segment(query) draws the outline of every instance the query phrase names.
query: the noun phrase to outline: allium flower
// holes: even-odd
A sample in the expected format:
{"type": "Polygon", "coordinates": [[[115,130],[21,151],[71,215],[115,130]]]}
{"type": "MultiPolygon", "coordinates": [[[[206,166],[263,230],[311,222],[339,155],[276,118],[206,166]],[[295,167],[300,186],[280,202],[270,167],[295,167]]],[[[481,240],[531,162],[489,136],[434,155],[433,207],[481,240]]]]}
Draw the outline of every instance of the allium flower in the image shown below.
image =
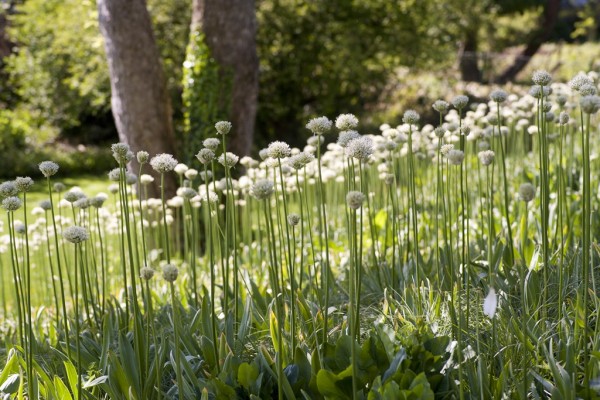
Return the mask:
{"type": "Polygon", "coordinates": [[[172,171],[178,163],[176,159],[170,154],[163,153],[155,156],[150,160],[150,164],[152,168],[156,171],[160,173],[164,173],[172,171]]]}
{"type": "Polygon", "coordinates": [[[140,183],[143,185],[147,185],[153,182],[154,182],[154,177],[153,177],[150,175],[146,174],[142,174],[140,177],[140,183]]]}
{"type": "Polygon", "coordinates": [[[484,314],[490,318],[493,318],[496,312],[497,306],[498,301],[495,289],[492,287],[491,289],[490,287],[488,294],[484,300],[483,309],[484,314]]]}
{"type": "Polygon", "coordinates": [[[32,179],[29,177],[17,177],[14,182],[19,192],[28,192],[31,187],[32,187],[34,183],[32,179]]]}
{"type": "Polygon", "coordinates": [[[566,125],[569,123],[570,119],[570,117],[568,113],[566,112],[561,112],[559,116],[558,121],[560,125],[566,125]]]}
{"type": "Polygon", "coordinates": [[[128,144],[122,143],[114,143],[111,147],[115,160],[121,164],[130,161],[133,155],[128,144]]]}
{"type": "Polygon", "coordinates": [[[137,175],[134,174],[129,172],[126,172],[125,180],[126,184],[131,185],[135,185],[137,182],[137,175]]]}
{"type": "Polygon", "coordinates": [[[2,206],[6,211],[11,212],[18,210],[22,205],[22,201],[18,197],[14,196],[9,196],[11,197],[7,197],[2,200],[2,206]]]}
{"type": "Polygon", "coordinates": [[[366,197],[365,196],[362,192],[356,191],[351,191],[347,193],[346,200],[347,204],[351,209],[356,210],[362,207],[363,202],[364,202],[366,197]]]}
{"type": "Polygon", "coordinates": [[[358,122],[359,122],[356,116],[352,114],[340,114],[336,119],[335,124],[337,129],[341,131],[350,130],[354,129],[358,126],[358,122]]]}
{"type": "Polygon", "coordinates": [[[89,201],[90,205],[98,209],[99,208],[101,208],[106,200],[106,197],[104,196],[99,196],[99,195],[89,199],[89,201]]]}
{"type": "Polygon", "coordinates": [[[38,203],[39,207],[46,211],[51,210],[52,208],[52,204],[50,200],[43,200],[38,203]]]}
{"type": "Polygon", "coordinates": [[[298,170],[302,169],[303,167],[315,159],[314,155],[311,153],[304,152],[300,152],[300,153],[294,155],[288,159],[288,163],[293,169],[298,170]]]}
{"type": "Polygon", "coordinates": [[[269,198],[273,194],[274,190],[274,185],[272,181],[265,179],[263,179],[258,181],[251,187],[250,191],[250,195],[259,200],[264,200],[269,198]]]}
{"type": "Polygon", "coordinates": [[[215,192],[211,191],[209,191],[207,196],[206,190],[204,189],[199,192],[199,196],[200,196],[202,202],[207,202],[207,201],[213,204],[218,202],[219,201],[219,197],[218,196],[215,192]]]}
{"type": "Polygon", "coordinates": [[[113,181],[118,182],[120,179],[120,172],[121,174],[120,168],[115,168],[110,171],[109,170],[108,177],[110,181],[113,181]]]}
{"type": "Polygon", "coordinates": [[[564,107],[567,102],[567,96],[561,94],[556,97],[556,101],[557,103],[560,107],[564,107]]]}
{"type": "Polygon", "coordinates": [[[58,172],[59,168],[58,164],[55,163],[51,161],[43,161],[38,166],[40,170],[45,177],[49,177],[54,175],[58,172]]]}
{"type": "Polygon", "coordinates": [[[534,85],[530,88],[529,93],[533,98],[548,97],[552,92],[552,91],[551,87],[547,86],[543,86],[543,87],[534,85]]]}
{"type": "Polygon", "coordinates": [[[508,96],[506,92],[502,90],[498,89],[500,90],[495,90],[490,93],[490,98],[493,102],[498,103],[502,103],[506,101],[508,96]]]}
{"type": "Polygon", "coordinates": [[[25,223],[19,222],[21,221],[17,221],[14,223],[14,227],[17,234],[25,234],[26,232],[26,228],[24,224],[25,223]]]}
{"type": "Polygon", "coordinates": [[[17,195],[19,191],[14,181],[6,181],[1,184],[0,185],[0,198],[4,198],[8,197],[15,196],[17,195]]]}
{"type": "Polygon", "coordinates": [[[585,96],[581,98],[580,102],[580,106],[583,112],[587,114],[594,114],[600,110],[600,97],[595,95],[591,95],[593,96],[585,96]]]}
{"type": "Polygon", "coordinates": [[[392,185],[390,184],[394,183],[395,178],[393,174],[389,173],[387,174],[385,174],[384,179],[383,179],[386,185],[392,185]]]}
{"type": "Polygon", "coordinates": [[[556,117],[554,113],[550,111],[545,114],[545,119],[547,122],[551,122],[554,121],[555,117],[556,117]]]}
{"type": "Polygon", "coordinates": [[[441,114],[445,114],[448,110],[450,106],[448,102],[445,101],[440,99],[441,100],[437,100],[433,103],[432,108],[436,111],[441,114]]]}
{"type": "Polygon", "coordinates": [[[218,147],[220,143],[220,140],[217,138],[208,138],[203,141],[203,146],[211,150],[215,151],[218,147]]]}
{"type": "Polygon", "coordinates": [[[595,85],[591,84],[585,84],[580,87],[579,92],[582,96],[586,96],[595,95],[597,94],[597,89],[595,85]]]}
{"type": "Polygon", "coordinates": [[[464,95],[459,95],[455,97],[454,97],[451,102],[456,109],[461,110],[467,106],[469,101],[468,97],[464,95]]]}
{"type": "Polygon", "coordinates": [[[73,203],[73,207],[79,209],[86,209],[91,205],[89,199],[84,197],[79,199],[74,202],[73,203]]]}
{"type": "Polygon", "coordinates": [[[267,148],[266,148],[259,150],[259,155],[260,159],[264,161],[265,160],[268,158],[269,158],[269,153],[267,148]]]}
{"type": "Polygon", "coordinates": [[[300,215],[299,215],[295,213],[290,213],[287,217],[287,221],[290,226],[297,226],[300,221],[300,215]]]}
{"type": "Polygon", "coordinates": [[[184,163],[180,163],[175,166],[174,171],[179,175],[183,175],[188,169],[187,165],[183,164],[184,163]]]}
{"type": "Polygon", "coordinates": [[[194,189],[187,187],[183,188],[181,188],[181,192],[180,195],[184,198],[190,200],[196,196],[197,196],[197,192],[194,189]]]}
{"type": "Polygon", "coordinates": [[[532,76],[532,80],[535,85],[543,86],[547,86],[551,83],[552,79],[551,75],[546,71],[544,70],[537,70],[533,72],[532,76]]]}
{"type": "Polygon", "coordinates": [[[445,144],[440,147],[440,152],[443,156],[447,156],[447,155],[450,151],[454,149],[454,145],[452,144],[445,144]]]}
{"type": "Polygon", "coordinates": [[[312,119],[306,124],[306,128],[310,130],[314,135],[322,135],[326,133],[331,129],[332,125],[332,121],[323,115],[322,117],[314,118],[312,119]]]}
{"type": "Polygon", "coordinates": [[[190,180],[194,180],[197,176],[198,175],[198,171],[195,169],[191,169],[191,168],[187,170],[184,175],[185,175],[186,178],[190,180]]]}
{"type": "Polygon", "coordinates": [[[66,190],[66,186],[63,183],[59,182],[55,182],[53,185],[53,190],[56,192],[60,193],[66,190]]]}
{"type": "Polygon", "coordinates": [[[89,234],[86,228],[78,226],[72,226],[63,230],[62,236],[68,241],[72,243],[76,244],[80,243],[89,239],[89,234]]]}
{"type": "Polygon", "coordinates": [[[459,165],[463,162],[464,158],[464,152],[460,150],[455,149],[451,149],[446,155],[447,158],[452,165],[459,165]]]}
{"type": "Polygon", "coordinates": [[[366,161],[373,153],[373,143],[370,137],[363,136],[356,139],[351,140],[348,144],[345,150],[347,156],[355,158],[362,161],[366,161]]]}
{"type": "Polygon", "coordinates": [[[446,130],[444,127],[439,126],[434,129],[434,133],[437,138],[442,138],[445,136],[446,130]]]}
{"type": "Polygon", "coordinates": [[[478,149],[481,151],[489,150],[490,148],[490,144],[489,142],[485,140],[482,140],[478,142],[478,149]]]}
{"type": "Polygon", "coordinates": [[[589,78],[586,74],[585,74],[581,72],[574,77],[573,77],[569,83],[570,88],[574,90],[579,91],[582,86],[589,85],[593,85],[593,80],[589,78]]]}
{"type": "Polygon", "coordinates": [[[237,164],[239,160],[238,156],[230,152],[225,152],[227,153],[221,154],[218,158],[218,162],[226,168],[228,169],[233,167],[237,164]]]}
{"type": "Polygon", "coordinates": [[[155,270],[149,267],[145,266],[140,269],[140,278],[144,280],[144,281],[148,281],[152,279],[155,273],[155,270]]]}
{"type": "Polygon", "coordinates": [[[493,162],[495,157],[495,153],[493,151],[489,150],[483,150],[485,151],[481,151],[478,153],[478,157],[480,161],[484,166],[488,166],[493,162]]]}
{"type": "Polygon", "coordinates": [[[216,131],[217,129],[218,134],[223,135],[227,135],[230,131],[232,126],[231,122],[225,121],[220,121],[215,124],[216,131]]]}
{"type": "Polygon", "coordinates": [[[520,185],[519,190],[519,199],[525,202],[529,202],[532,201],[535,197],[536,192],[536,188],[530,183],[524,183],[520,185]]]}
{"type": "Polygon", "coordinates": [[[291,155],[291,151],[290,147],[287,143],[280,141],[275,141],[268,145],[267,149],[269,156],[275,159],[280,159],[288,157],[291,155]]]}
{"type": "Polygon", "coordinates": [[[164,264],[162,271],[163,279],[168,282],[171,283],[175,281],[177,279],[179,271],[177,267],[175,265],[171,264],[166,264],[165,266],[164,264]]]}
{"type": "Polygon", "coordinates": [[[358,138],[361,136],[357,131],[353,130],[346,130],[340,132],[338,137],[337,144],[344,148],[347,146],[350,141],[358,138]]]}
{"type": "Polygon", "coordinates": [[[196,158],[200,161],[199,162],[205,165],[209,164],[215,158],[215,154],[212,149],[207,148],[203,148],[196,154],[196,158]]]}
{"type": "Polygon", "coordinates": [[[312,136],[307,139],[307,144],[311,146],[317,146],[321,145],[324,141],[324,137],[322,136],[312,136]]]}
{"type": "Polygon", "coordinates": [[[200,177],[203,181],[209,181],[211,180],[213,175],[212,173],[213,172],[209,170],[205,171],[207,172],[203,171],[199,173],[200,177]]]}
{"type": "Polygon", "coordinates": [[[406,110],[404,114],[402,120],[403,122],[407,124],[414,125],[418,124],[419,120],[420,120],[420,116],[416,111],[412,110],[406,110]]]}
{"type": "Polygon", "coordinates": [[[148,162],[149,158],[149,153],[146,151],[138,151],[136,156],[139,164],[144,164],[148,162]]]}
{"type": "Polygon", "coordinates": [[[72,190],[65,193],[64,198],[67,202],[72,203],[73,203],[78,200],[86,197],[84,193],[78,190],[72,190]]]}

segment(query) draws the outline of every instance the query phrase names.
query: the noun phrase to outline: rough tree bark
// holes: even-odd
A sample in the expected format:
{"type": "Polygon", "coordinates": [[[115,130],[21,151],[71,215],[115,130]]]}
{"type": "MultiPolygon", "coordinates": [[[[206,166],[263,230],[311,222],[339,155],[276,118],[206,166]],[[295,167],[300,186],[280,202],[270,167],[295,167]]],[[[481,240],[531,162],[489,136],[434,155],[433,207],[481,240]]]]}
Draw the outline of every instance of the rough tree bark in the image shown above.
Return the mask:
{"type": "MultiPolygon", "coordinates": [[[[104,38],[111,83],[111,100],[112,110],[120,140],[130,145],[132,151],[146,150],[152,155],[163,153],[175,154],[175,139],[172,126],[171,107],[159,54],[153,33],[151,20],[144,0],[97,0],[100,30],[104,38]]],[[[174,194],[176,188],[175,177],[168,173],[165,180],[165,189],[168,194],[174,194]]],[[[155,179],[155,185],[150,188],[153,196],[159,195],[159,179],[155,179]]],[[[137,172],[139,166],[134,159],[132,170],[137,172]]],[[[154,172],[147,168],[146,173],[152,172],[155,176],[154,172]]]]}
{"type": "Polygon", "coordinates": [[[229,150],[239,155],[248,155],[252,148],[254,130],[257,107],[259,61],[256,48],[256,25],[255,4],[254,0],[193,0],[192,30],[200,30],[204,33],[207,44],[214,58],[220,66],[224,77],[232,75],[232,86],[230,110],[230,119],[233,124],[229,139],[229,150]]]}
{"type": "Polygon", "coordinates": [[[545,5],[542,22],[539,32],[533,36],[531,40],[516,58],[512,65],[505,70],[496,80],[497,83],[502,84],[514,80],[517,74],[523,70],[532,58],[546,41],[550,38],[558,19],[561,0],[548,0],[545,5]]]}

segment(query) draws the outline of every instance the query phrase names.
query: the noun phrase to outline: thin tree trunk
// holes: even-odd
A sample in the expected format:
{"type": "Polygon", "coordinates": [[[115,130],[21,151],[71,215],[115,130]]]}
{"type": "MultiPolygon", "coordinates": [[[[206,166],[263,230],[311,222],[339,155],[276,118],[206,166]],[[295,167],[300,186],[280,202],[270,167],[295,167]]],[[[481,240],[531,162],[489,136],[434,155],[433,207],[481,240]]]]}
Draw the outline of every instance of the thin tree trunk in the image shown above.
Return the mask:
{"type": "Polygon", "coordinates": [[[459,67],[461,75],[461,80],[469,82],[481,82],[482,75],[478,65],[478,59],[477,54],[478,46],[477,31],[474,29],[466,32],[465,40],[464,40],[459,57],[459,67]]]}
{"type": "Polygon", "coordinates": [[[230,119],[233,125],[229,140],[229,150],[239,155],[248,155],[252,149],[258,94],[258,78],[259,62],[256,47],[256,27],[255,4],[254,0],[193,0],[192,29],[201,29],[205,35],[207,44],[214,58],[221,67],[220,75],[225,79],[232,78],[232,91],[230,95],[230,119]]]}
{"type": "Polygon", "coordinates": [[[534,35],[532,39],[523,50],[516,58],[512,65],[505,70],[496,80],[496,82],[502,84],[515,79],[518,73],[522,71],[527,65],[531,59],[538,51],[545,42],[549,39],[557,22],[560,8],[560,0],[548,0],[544,10],[542,26],[538,34],[534,35]]]}
{"type": "MultiPolygon", "coordinates": [[[[97,0],[100,29],[104,38],[111,83],[111,100],[112,110],[120,140],[130,145],[132,151],[146,150],[152,155],[163,153],[175,154],[175,141],[172,123],[170,101],[157,47],[153,33],[151,20],[144,0],[97,0]]],[[[175,178],[169,174],[165,178],[165,189],[169,195],[175,192],[175,178]]],[[[155,174],[155,183],[150,194],[156,197],[159,193],[159,179],[155,174]]],[[[131,166],[133,171],[137,172],[139,166],[135,160],[131,166]]],[[[149,167],[145,172],[150,173],[149,167]]]]}

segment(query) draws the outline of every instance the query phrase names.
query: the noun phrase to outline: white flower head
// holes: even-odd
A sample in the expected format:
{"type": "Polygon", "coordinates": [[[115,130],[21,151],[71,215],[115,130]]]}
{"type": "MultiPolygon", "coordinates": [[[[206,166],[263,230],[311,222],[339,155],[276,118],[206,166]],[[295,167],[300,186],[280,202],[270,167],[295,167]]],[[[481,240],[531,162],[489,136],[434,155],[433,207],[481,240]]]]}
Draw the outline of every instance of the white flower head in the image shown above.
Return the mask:
{"type": "Polygon", "coordinates": [[[150,175],[146,174],[142,174],[140,178],[140,183],[143,185],[147,185],[153,182],[154,182],[154,177],[153,177],[150,175]]]}
{"type": "Polygon", "coordinates": [[[45,177],[49,177],[54,175],[58,172],[59,168],[59,165],[54,162],[50,161],[43,161],[38,166],[40,170],[45,177]]]}
{"type": "Polygon", "coordinates": [[[174,170],[178,175],[182,175],[189,169],[188,166],[182,163],[180,163],[175,166],[174,170]]]}
{"type": "Polygon", "coordinates": [[[22,202],[19,197],[14,196],[10,196],[3,199],[1,204],[4,209],[9,212],[12,212],[17,210],[22,206],[22,202]]]}
{"type": "Polygon", "coordinates": [[[531,201],[535,198],[536,192],[536,187],[530,183],[524,183],[520,185],[519,190],[519,199],[525,202],[529,202],[531,201]]]}
{"type": "Polygon", "coordinates": [[[437,100],[433,103],[432,108],[436,111],[441,114],[445,114],[448,110],[450,106],[448,102],[445,101],[440,99],[441,100],[437,100]]]}
{"type": "Polygon", "coordinates": [[[220,121],[215,124],[216,131],[217,129],[218,134],[223,135],[227,135],[230,131],[232,126],[231,122],[227,121],[220,121]]]}
{"type": "Polygon", "coordinates": [[[263,179],[258,181],[251,187],[250,192],[251,196],[252,196],[258,200],[264,200],[269,198],[273,194],[274,190],[274,186],[273,182],[267,179],[263,179]]]}
{"type": "Polygon", "coordinates": [[[488,294],[484,300],[483,309],[484,314],[490,318],[494,318],[496,311],[498,302],[497,295],[495,290],[492,286],[489,290],[488,294]]]}
{"type": "Polygon", "coordinates": [[[306,124],[306,128],[310,130],[314,135],[322,135],[326,133],[331,129],[332,125],[332,121],[323,115],[322,117],[313,118],[306,124]]]}
{"type": "Polygon", "coordinates": [[[351,209],[356,210],[362,207],[363,202],[365,201],[366,197],[362,192],[356,191],[351,191],[347,193],[346,200],[347,204],[351,209]]]}
{"type": "Polygon", "coordinates": [[[19,192],[19,191],[14,181],[6,181],[1,184],[0,185],[0,198],[5,198],[13,196],[16,196],[19,192]]]}
{"type": "Polygon", "coordinates": [[[152,168],[156,171],[160,173],[164,173],[168,172],[173,171],[178,163],[176,159],[170,154],[164,153],[155,156],[150,160],[150,164],[152,168]]]}
{"type": "Polygon", "coordinates": [[[414,110],[410,110],[410,108],[408,111],[407,109],[403,115],[402,121],[407,124],[412,125],[417,125],[420,119],[420,115],[414,110]]]}
{"type": "Polygon", "coordinates": [[[362,136],[356,131],[354,130],[345,130],[340,132],[338,137],[337,144],[343,148],[347,147],[348,143],[353,140],[358,138],[362,136]]]}
{"type": "Polygon", "coordinates": [[[71,226],[65,229],[64,229],[62,234],[65,239],[70,242],[76,244],[80,243],[89,239],[89,234],[86,228],[78,226],[71,226]]]}
{"type": "Polygon", "coordinates": [[[483,150],[478,153],[478,157],[482,165],[487,166],[491,165],[494,160],[495,156],[495,155],[494,151],[488,150],[483,150]]]}
{"type": "Polygon", "coordinates": [[[291,151],[290,147],[287,143],[280,141],[275,141],[268,145],[267,151],[269,156],[275,159],[280,159],[288,157],[291,155],[291,151]]]}
{"type": "Polygon", "coordinates": [[[350,130],[355,129],[358,125],[358,119],[355,115],[351,114],[340,114],[336,119],[335,124],[337,129],[341,131],[350,130]]]}
{"type": "Polygon", "coordinates": [[[508,97],[507,93],[503,90],[497,89],[499,90],[495,90],[490,93],[490,98],[493,102],[498,103],[502,103],[506,101],[508,97]]]}
{"type": "Polygon", "coordinates": [[[468,97],[464,95],[457,95],[459,96],[455,96],[452,100],[452,103],[455,108],[459,110],[461,110],[467,106],[469,101],[468,97]]]}
{"type": "Polygon", "coordinates": [[[203,141],[203,146],[211,150],[215,151],[218,147],[220,143],[220,140],[217,138],[208,138],[203,141]]]}
{"type": "Polygon", "coordinates": [[[446,155],[446,156],[451,165],[459,165],[463,162],[464,158],[464,152],[460,150],[455,149],[451,149],[446,155]]]}
{"type": "Polygon", "coordinates": [[[149,158],[149,153],[146,151],[138,151],[137,154],[137,160],[139,164],[144,164],[148,162],[149,158]]]}
{"type": "Polygon", "coordinates": [[[239,160],[238,156],[230,152],[228,152],[221,154],[218,158],[218,162],[226,168],[228,169],[233,167],[237,164],[239,160]]]}
{"type": "Polygon", "coordinates": [[[174,282],[177,279],[179,272],[178,268],[175,265],[171,264],[168,264],[164,265],[162,270],[163,278],[166,281],[170,283],[174,282]]]}
{"type": "Polygon", "coordinates": [[[532,80],[535,85],[543,86],[547,86],[551,83],[552,79],[551,75],[546,71],[544,70],[537,70],[533,72],[532,76],[532,80]]]}
{"type": "Polygon", "coordinates": [[[372,138],[365,136],[360,137],[352,140],[348,143],[345,151],[347,156],[358,159],[362,161],[366,161],[372,155],[374,150],[373,145],[372,138]]]}

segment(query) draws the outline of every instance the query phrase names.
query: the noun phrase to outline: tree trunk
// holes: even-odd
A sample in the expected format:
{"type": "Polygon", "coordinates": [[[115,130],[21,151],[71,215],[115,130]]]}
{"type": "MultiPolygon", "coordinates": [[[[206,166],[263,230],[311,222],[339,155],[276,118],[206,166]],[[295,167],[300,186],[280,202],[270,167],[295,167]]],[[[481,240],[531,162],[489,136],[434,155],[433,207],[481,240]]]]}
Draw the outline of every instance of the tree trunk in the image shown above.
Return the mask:
{"type": "Polygon", "coordinates": [[[255,4],[254,0],[193,0],[192,30],[202,30],[205,36],[207,44],[214,58],[220,66],[220,75],[223,80],[231,76],[232,82],[230,98],[230,120],[232,124],[232,130],[228,138],[228,146],[229,150],[241,156],[249,154],[252,148],[256,113],[257,109],[259,61],[256,46],[256,25],[255,4]]]}
{"type": "Polygon", "coordinates": [[[468,82],[481,82],[482,76],[478,64],[477,50],[478,50],[477,30],[470,30],[466,32],[465,39],[463,43],[459,57],[459,67],[462,80],[468,82]]]}
{"type": "MultiPolygon", "coordinates": [[[[175,146],[170,103],[166,83],[153,33],[151,20],[144,0],[97,0],[100,30],[104,38],[111,83],[111,99],[112,111],[121,142],[128,143],[133,151],[146,150],[152,155],[163,153],[174,154],[175,146]]],[[[165,190],[170,195],[174,194],[176,188],[175,177],[169,174],[165,178],[165,190]]],[[[145,173],[152,173],[155,177],[155,184],[151,189],[150,195],[158,197],[160,181],[155,173],[146,167],[145,173]]],[[[139,166],[134,159],[131,166],[132,170],[137,173],[139,166]]]]}
{"type": "Polygon", "coordinates": [[[540,31],[535,35],[532,38],[524,49],[516,58],[512,65],[505,70],[496,80],[497,83],[502,84],[515,79],[518,73],[522,71],[541,47],[550,37],[557,22],[560,8],[560,0],[548,0],[544,9],[543,20],[540,31]]]}

